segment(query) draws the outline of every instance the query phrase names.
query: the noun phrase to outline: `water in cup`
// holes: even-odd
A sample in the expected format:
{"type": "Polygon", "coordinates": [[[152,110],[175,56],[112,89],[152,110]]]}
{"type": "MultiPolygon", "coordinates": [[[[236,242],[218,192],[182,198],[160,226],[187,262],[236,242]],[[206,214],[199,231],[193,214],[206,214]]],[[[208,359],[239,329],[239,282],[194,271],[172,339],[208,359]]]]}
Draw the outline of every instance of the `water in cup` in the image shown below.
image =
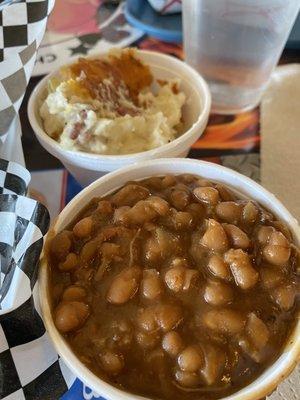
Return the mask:
{"type": "Polygon", "coordinates": [[[214,112],[227,114],[241,112],[255,107],[258,103],[270,77],[272,71],[277,63],[300,8],[300,0],[183,0],[184,46],[186,61],[201,73],[209,84],[213,102],[212,107],[214,112]]]}

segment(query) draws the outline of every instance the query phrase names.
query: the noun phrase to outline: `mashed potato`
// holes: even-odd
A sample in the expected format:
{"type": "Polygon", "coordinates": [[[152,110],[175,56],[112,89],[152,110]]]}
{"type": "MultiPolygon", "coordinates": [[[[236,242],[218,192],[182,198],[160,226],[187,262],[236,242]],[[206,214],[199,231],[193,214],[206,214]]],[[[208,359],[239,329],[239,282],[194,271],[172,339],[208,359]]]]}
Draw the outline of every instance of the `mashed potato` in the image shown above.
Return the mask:
{"type": "Polygon", "coordinates": [[[106,61],[81,59],[73,69],[63,71],[61,79],[50,83],[47,96],[40,108],[40,114],[47,134],[57,140],[64,149],[76,151],[83,151],[100,154],[127,154],[149,150],[165,144],[175,139],[180,133],[180,128],[182,120],[182,107],[186,99],[185,95],[178,90],[178,81],[154,82],[148,67],[136,59],[132,50],[124,50],[120,54],[111,56],[106,61]]]}

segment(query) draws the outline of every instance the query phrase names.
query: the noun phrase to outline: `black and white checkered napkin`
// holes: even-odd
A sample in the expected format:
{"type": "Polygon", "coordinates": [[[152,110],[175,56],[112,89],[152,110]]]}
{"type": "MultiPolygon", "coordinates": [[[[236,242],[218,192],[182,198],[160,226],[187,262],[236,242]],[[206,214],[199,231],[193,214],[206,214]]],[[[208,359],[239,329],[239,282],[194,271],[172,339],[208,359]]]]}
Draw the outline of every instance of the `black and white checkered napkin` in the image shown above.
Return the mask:
{"type": "Polygon", "coordinates": [[[95,394],[74,376],[59,357],[48,338],[41,316],[38,294],[37,272],[40,253],[43,245],[43,239],[48,229],[49,221],[49,213],[43,205],[32,199],[25,197],[31,174],[23,167],[16,163],[0,159],[0,399],[11,400],[64,400],[103,399],[95,394]]]}
{"type": "Polygon", "coordinates": [[[39,348],[45,340],[45,329],[41,318],[35,306],[37,269],[37,265],[43,243],[43,238],[47,231],[49,223],[49,214],[46,208],[36,201],[25,196],[30,178],[29,172],[23,167],[15,163],[0,159],[0,269],[1,273],[0,284],[0,398],[4,398],[9,395],[8,399],[24,399],[23,393],[29,393],[34,389],[31,384],[35,371],[40,375],[41,365],[50,364],[45,353],[39,352],[39,348]],[[44,353],[45,360],[37,358],[44,353]]]}
{"type": "Polygon", "coordinates": [[[21,372],[20,367],[28,376],[28,370],[32,369],[32,365],[36,362],[28,351],[34,344],[35,340],[39,340],[45,333],[45,329],[39,315],[34,306],[34,295],[37,272],[37,264],[43,243],[43,237],[47,230],[49,222],[49,215],[46,208],[34,200],[15,194],[1,194],[0,199],[0,259],[1,275],[0,298],[0,349],[1,379],[0,397],[3,398],[7,395],[15,392],[17,388],[21,389],[23,385],[20,377],[21,372]],[[23,346],[28,346],[27,351],[23,346]]]}
{"type": "Polygon", "coordinates": [[[0,4],[0,142],[4,142],[9,128],[19,109],[29,80],[34,66],[37,50],[41,42],[46,28],[47,18],[53,7],[55,0],[7,0],[0,4]]]}

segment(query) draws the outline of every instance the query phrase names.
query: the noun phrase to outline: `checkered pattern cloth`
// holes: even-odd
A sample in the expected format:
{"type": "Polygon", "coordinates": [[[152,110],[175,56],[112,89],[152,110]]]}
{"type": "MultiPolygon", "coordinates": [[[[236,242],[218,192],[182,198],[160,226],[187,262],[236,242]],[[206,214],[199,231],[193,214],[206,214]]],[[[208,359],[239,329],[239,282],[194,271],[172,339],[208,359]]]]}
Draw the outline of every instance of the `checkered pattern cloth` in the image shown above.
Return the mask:
{"type": "Polygon", "coordinates": [[[52,9],[54,4],[54,0],[20,0],[16,2],[13,1],[0,8],[0,139],[2,143],[4,142],[9,128],[19,109],[29,80],[34,66],[37,50],[43,37],[45,31],[48,16],[52,9]]]}
{"type": "Polygon", "coordinates": [[[0,397],[8,400],[35,399],[56,399],[68,389],[63,373],[64,367],[59,359],[57,354],[49,342],[45,330],[40,314],[37,292],[36,280],[37,276],[37,264],[45,235],[49,224],[49,214],[45,207],[36,201],[24,196],[31,176],[28,171],[20,165],[0,159],[0,232],[0,269],[1,273],[0,286],[0,356],[1,374],[0,397]]]}
{"type": "Polygon", "coordinates": [[[46,208],[35,200],[25,197],[31,174],[23,167],[15,163],[0,159],[0,367],[0,399],[7,400],[105,400],[85,386],[66,366],[53,347],[47,335],[41,316],[38,293],[37,270],[38,262],[43,243],[43,238],[47,231],[49,223],[49,214],[46,208]]]}

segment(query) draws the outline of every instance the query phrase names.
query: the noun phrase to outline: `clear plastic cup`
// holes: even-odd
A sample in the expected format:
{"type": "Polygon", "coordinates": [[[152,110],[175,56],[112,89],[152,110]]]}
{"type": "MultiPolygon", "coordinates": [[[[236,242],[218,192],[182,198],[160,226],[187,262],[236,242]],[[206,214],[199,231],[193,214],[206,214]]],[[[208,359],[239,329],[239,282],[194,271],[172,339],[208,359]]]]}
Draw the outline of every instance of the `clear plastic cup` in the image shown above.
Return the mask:
{"type": "Polygon", "coordinates": [[[184,48],[187,62],[200,72],[208,83],[212,94],[212,110],[217,113],[226,114],[236,113],[252,109],[258,104],[272,72],[277,63],[300,8],[300,0],[183,0],[184,48]]]}

